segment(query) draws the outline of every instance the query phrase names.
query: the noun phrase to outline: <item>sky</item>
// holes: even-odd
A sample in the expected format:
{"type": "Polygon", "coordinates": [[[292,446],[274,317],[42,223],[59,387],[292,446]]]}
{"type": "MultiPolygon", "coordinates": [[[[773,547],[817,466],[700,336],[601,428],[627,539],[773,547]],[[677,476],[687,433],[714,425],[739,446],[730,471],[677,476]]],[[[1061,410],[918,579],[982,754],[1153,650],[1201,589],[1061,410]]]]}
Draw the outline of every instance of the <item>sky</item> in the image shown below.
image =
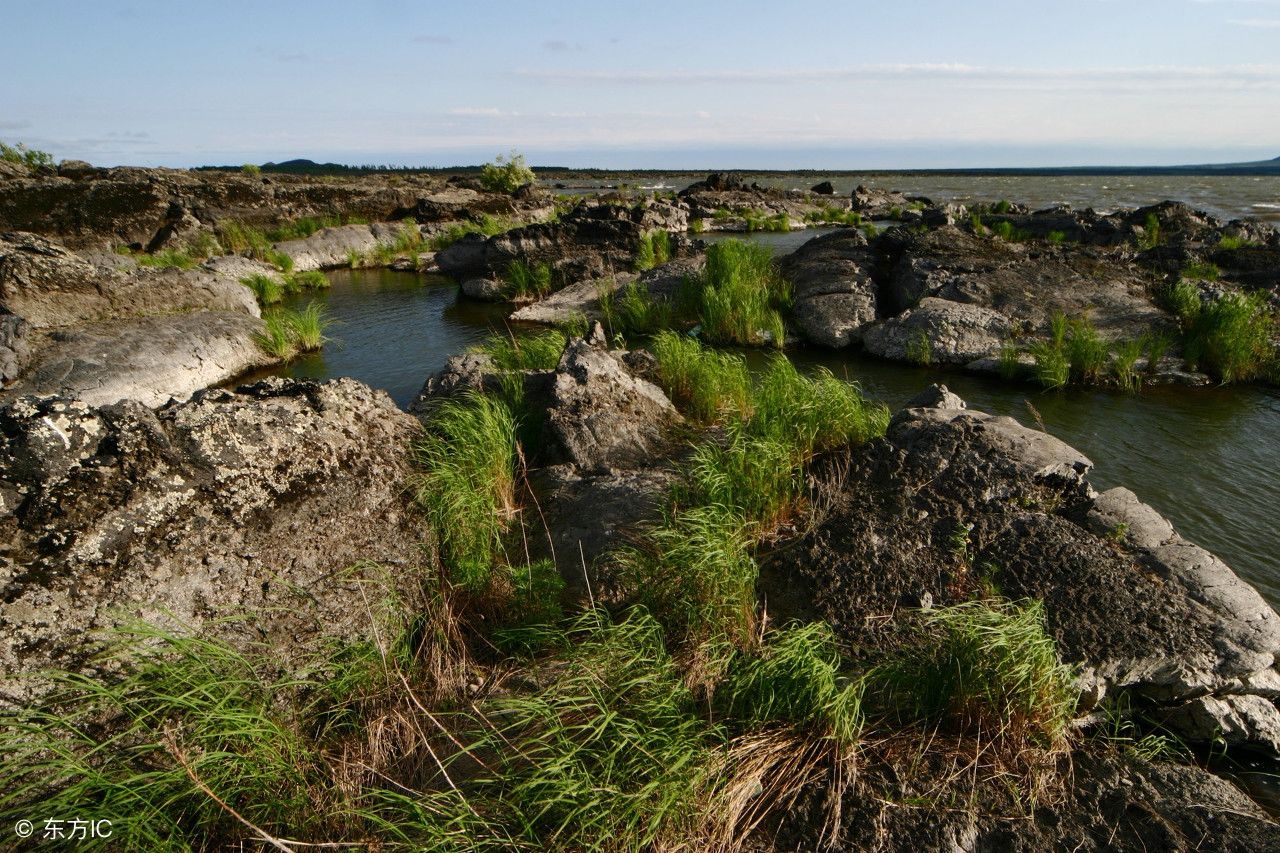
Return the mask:
{"type": "Polygon", "coordinates": [[[99,164],[191,166],[291,159],[432,166],[480,163],[515,148],[536,165],[620,168],[924,168],[1228,162],[1280,157],[1280,0],[894,0],[826,2],[665,2],[449,0],[145,2],[0,0],[0,139],[99,164]]]}

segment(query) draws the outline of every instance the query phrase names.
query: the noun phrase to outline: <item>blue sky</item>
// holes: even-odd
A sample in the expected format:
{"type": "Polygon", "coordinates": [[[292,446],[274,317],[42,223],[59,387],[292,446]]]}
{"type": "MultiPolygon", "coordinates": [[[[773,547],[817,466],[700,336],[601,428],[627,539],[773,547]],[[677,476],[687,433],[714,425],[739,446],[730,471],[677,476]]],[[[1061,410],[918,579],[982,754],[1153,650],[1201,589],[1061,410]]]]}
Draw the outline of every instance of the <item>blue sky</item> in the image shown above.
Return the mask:
{"type": "Polygon", "coordinates": [[[253,162],[304,156],[319,160],[435,165],[481,162],[514,147],[542,165],[677,168],[875,168],[1197,162],[1262,159],[1280,156],[1280,0],[1004,0],[860,2],[499,2],[280,2],[85,2],[0,0],[0,140],[23,140],[63,156],[105,164],[176,165],[253,162]]]}

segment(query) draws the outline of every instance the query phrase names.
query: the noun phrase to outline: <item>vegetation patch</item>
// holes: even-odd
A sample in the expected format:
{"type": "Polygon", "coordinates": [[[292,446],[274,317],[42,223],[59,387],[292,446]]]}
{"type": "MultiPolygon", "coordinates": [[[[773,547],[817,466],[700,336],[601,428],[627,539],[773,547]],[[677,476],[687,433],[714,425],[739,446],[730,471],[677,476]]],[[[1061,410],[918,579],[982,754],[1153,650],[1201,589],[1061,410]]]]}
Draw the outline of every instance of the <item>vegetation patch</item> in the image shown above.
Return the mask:
{"type": "Polygon", "coordinates": [[[708,247],[705,268],[699,274],[689,277],[682,300],[698,318],[703,336],[713,343],[782,347],[785,337],[783,313],[790,309],[791,295],[790,286],[777,271],[768,248],[729,239],[708,247]]]}
{"type": "Polygon", "coordinates": [[[666,263],[670,260],[672,252],[671,247],[670,234],[664,230],[654,230],[642,236],[637,252],[634,266],[637,271],[643,271],[666,263]]]}
{"type": "Polygon", "coordinates": [[[50,153],[42,150],[31,148],[20,142],[12,146],[0,141],[0,160],[23,166],[33,170],[42,167],[54,167],[54,158],[50,153]]]}
{"type": "Polygon", "coordinates": [[[525,157],[513,150],[509,155],[498,155],[493,162],[487,163],[482,166],[479,178],[481,184],[486,190],[511,194],[522,186],[535,182],[536,176],[528,166],[525,157]]]}
{"type": "Polygon", "coordinates": [[[624,340],[636,336],[648,335],[671,326],[675,316],[674,307],[668,300],[653,297],[644,286],[637,282],[632,282],[617,291],[607,285],[602,287],[598,296],[598,301],[602,324],[611,338],[621,336],[624,340]]]}
{"type": "Polygon", "coordinates": [[[535,335],[493,334],[484,342],[474,347],[470,351],[483,353],[489,356],[497,368],[504,371],[553,370],[559,362],[567,342],[567,335],[561,330],[548,330],[535,335]]]}
{"type": "Polygon", "coordinates": [[[1183,355],[1191,369],[1204,369],[1224,383],[1247,381],[1267,376],[1274,368],[1277,358],[1274,340],[1276,323],[1275,315],[1264,294],[1232,292],[1210,301],[1202,301],[1198,288],[1186,281],[1181,281],[1171,289],[1169,301],[1179,320],[1184,334],[1183,355]]]}
{"type": "Polygon", "coordinates": [[[531,264],[521,260],[515,260],[509,264],[504,281],[505,283],[504,291],[508,298],[517,299],[538,299],[550,293],[553,286],[553,276],[550,264],[543,262],[531,264]]]}

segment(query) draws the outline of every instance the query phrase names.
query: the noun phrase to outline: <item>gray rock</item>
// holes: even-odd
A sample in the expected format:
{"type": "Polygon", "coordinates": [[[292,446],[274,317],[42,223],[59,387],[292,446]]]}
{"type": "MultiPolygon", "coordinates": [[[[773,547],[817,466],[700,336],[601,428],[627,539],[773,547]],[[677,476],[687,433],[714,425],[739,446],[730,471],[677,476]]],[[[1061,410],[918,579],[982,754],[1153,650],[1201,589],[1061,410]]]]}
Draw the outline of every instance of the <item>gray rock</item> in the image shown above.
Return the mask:
{"type": "Polygon", "coordinates": [[[62,331],[46,336],[32,354],[32,367],[0,395],[0,401],[24,394],[65,396],[98,406],[131,399],[149,407],[164,404],[172,398],[184,399],[200,389],[232,379],[254,369],[275,362],[260,349],[255,338],[263,329],[260,319],[243,313],[195,312],[190,314],[132,319],[62,331]]]}
{"type": "Polygon", "coordinates": [[[804,338],[815,344],[831,348],[842,348],[861,341],[865,329],[875,322],[877,314],[877,285],[872,276],[876,262],[874,253],[861,233],[854,230],[841,230],[810,240],[780,262],[781,271],[793,285],[793,321],[804,338]]]}
{"type": "Polygon", "coordinates": [[[682,419],[660,388],[647,381],[634,377],[618,355],[579,339],[569,343],[557,368],[551,391],[551,404],[548,414],[549,429],[559,445],[565,460],[586,470],[635,467],[652,460],[655,451],[663,443],[665,430],[682,419]]]}
{"type": "Polygon", "coordinates": [[[205,628],[238,644],[267,644],[285,661],[320,649],[326,638],[366,638],[378,615],[371,609],[392,590],[409,596],[421,581],[422,544],[431,539],[406,492],[411,469],[407,447],[419,426],[383,393],[346,379],[321,383],[272,380],[238,392],[212,391],[155,412],[132,402],[103,408],[65,400],[24,398],[0,410],[0,493],[8,495],[0,512],[0,532],[8,546],[0,567],[0,691],[8,701],[23,702],[39,684],[31,675],[48,664],[76,667],[97,649],[89,633],[134,617],[160,622],[181,631],[205,628]],[[246,611],[249,619],[224,621],[246,611]]]}
{"type": "Polygon", "coordinates": [[[907,410],[921,408],[952,410],[963,410],[967,408],[967,403],[957,395],[953,393],[944,385],[934,384],[909,400],[902,407],[907,410]]]}
{"type": "Polygon", "coordinates": [[[867,351],[883,358],[900,361],[919,359],[921,347],[926,343],[928,360],[933,363],[962,364],[994,355],[1011,334],[1011,326],[1007,317],[994,310],[926,296],[918,306],[884,322],[865,329],[862,334],[863,344],[867,351]]]}
{"type": "Polygon", "coordinates": [[[469,390],[481,391],[496,383],[498,372],[489,356],[482,353],[465,353],[450,357],[441,371],[428,378],[417,396],[408,407],[408,411],[415,414],[428,413],[433,399],[453,396],[469,390]]]}
{"type": "Polygon", "coordinates": [[[502,282],[491,278],[473,278],[462,282],[461,291],[465,297],[482,301],[496,302],[505,300],[504,286],[502,282]]]}
{"type": "Polygon", "coordinates": [[[324,228],[305,238],[279,242],[273,248],[284,253],[293,259],[295,270],[304,271],[349,266],[351,253],[363,255],[381,246],[394,244],[404,228],[417,226],[406,226],[399,223],[375,223],[371,225],[355,224],[324,228]]]}
{"type": "Polygon", "coordinates": [[[829,196],[834,195],[835,191],[834,185],[829,181],[824,181],[811,187],[810,191],[816,194],[829,196]]]}
{"type": "Polygon", "coordinates": [[[25,370],[30,360],[30,344],[29,325],[20,317],[12,315],[0,315],[0,387],[12,382],[25,370]]]}

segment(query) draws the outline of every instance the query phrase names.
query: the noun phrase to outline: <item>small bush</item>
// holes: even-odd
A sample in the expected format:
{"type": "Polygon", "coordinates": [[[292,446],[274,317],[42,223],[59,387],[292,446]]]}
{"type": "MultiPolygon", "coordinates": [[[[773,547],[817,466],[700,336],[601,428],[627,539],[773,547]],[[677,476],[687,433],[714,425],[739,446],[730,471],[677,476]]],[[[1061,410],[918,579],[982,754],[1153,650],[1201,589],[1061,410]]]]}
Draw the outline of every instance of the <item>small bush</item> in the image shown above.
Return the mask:
{"type": "Polygon", "coordinates": [[[700,274],[691,278],[689,300],[694,304],[705,338],[714,343],[783,346],[785,334],[781,311],[790,308],[790,287],[775,270],[769,250],[765,247],[729,239],[708,248],[705,268],[700,274]]]}
{"type": "Polygon", "coordinates": [[[932,343],[926,331],[920,330],[907,341],[905,352],[907,361],[913,364],[924,366],[930,365],[932,361],[932,343]]]}
{"type": "Polygon", "coordinates": [[[241,168],[241,172],[246,175],[252,177],[256,177],[260,175],[262,170],[260,166],[250,163],[244,163],[241,168]]]}
{"type": "Polygon", "coordinates": [[[529,264],[523,261],[515,260],[510,263],[507,270],[505,291],[510,298],[541,298],[552,291],[552,271],[550,265],[546,263],[529,264]]]}
{"type": "Polygon", "coordinates": [[[55,158],[48,152],[31,148],[20,142],[12,146],[0,142],[0,160],[24,166],[33,170],[42,167],[53,167],[55,158]]]}
{"type": "Polygon", "coordinates": [[[879,668],[874,677],[899,717],[990,738],[1026,739],[1050,747],[1061,740],[1073,715],[1076,697],[1071,670],[1059,663],[1054,642],[1045,631],[1042,605],[1038,602],[1007,603],[976,601],[931,610],[922,614],[928,641],[905,651],[879,668]]]}
{"type": "Polygon", "coordinates": [[[459,398],[442,401],[432,412],[422,436],[414,442],[414,455],[420,471],[413,484],[417,500],[425,509],[440,538],[442,556],[453,581],[466,589],[479,590],[488,584],[496,558],[502,551],[502,535],[515,512],[516,422],[507,404],[471,391],[459,398]]]}
{"type": "Polygon", "coordinates": [[[748,408],[750,383],[745,361],[739,356],[703,348],[697,341],[674,332],[667,331],[656,336],[650,346],[658,363],[658,382],[675,403],[692,418],[703,423],[711,422],[728,412],[742,413],[748,408]]]}
{"type": "Polygon", "coordinates": [[[511,193],[520,187],[535,182],[536,176],[528,166],[523,155],[513,151],[508,156],[498,155],[493,162],[482,165],[479,181],[485,189],[496,192],[511,193]]]}
{"type": "Polygon", "coordinates": [[[1186,361],[1196,369],[1206,369],[1224,383],[1247,381],[1265,376],[1272,369],[1277,357],[1272,341],[1275,327],[1275,317],[1263,293],[1247,294],[1235,292],[1227,294],[1212,302],[1203,304],[1198,312],[1184,318],[1185,337],[1183,350],[1186,361]]]}
{"type": "Polygon", "coordinates": [[[517,336],[511,333],[491,335],[485,342],[472,348],[473,352],[481,352],[489,355],[496,367],[503,371],[552,370],[557,366],[567,343],[566,335],[560,330],[549,330],[538,334],[517,336]]]}

